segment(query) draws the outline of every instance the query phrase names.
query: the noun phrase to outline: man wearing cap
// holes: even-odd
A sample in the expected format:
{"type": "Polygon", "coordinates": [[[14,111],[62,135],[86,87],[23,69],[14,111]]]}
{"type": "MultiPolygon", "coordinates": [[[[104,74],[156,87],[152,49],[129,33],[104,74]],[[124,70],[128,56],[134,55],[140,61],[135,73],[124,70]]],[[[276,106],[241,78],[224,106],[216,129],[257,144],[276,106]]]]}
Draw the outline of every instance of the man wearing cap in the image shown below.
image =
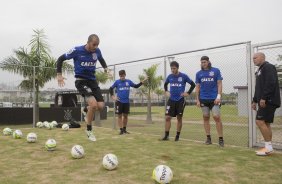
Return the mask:
{"type": "Polygon", "coordinates": [[[208,56],[201,56],[201,70],[196,73],[196,97],[197,107],[201,107],[203,115],[204,127],[207,136],[205,144],[208,145],[212,144],[211,136],[210,131],[210,111],[212,111],[214,121],[216,122],[216,127],[219,139],[218,143],[220,147],[224,147],[223,132],[220,111],[221,98],[222,88],[222,83],[223,77],[222,79],[221,73],[219,69],[211,66],[211,63],[208,56]]]}

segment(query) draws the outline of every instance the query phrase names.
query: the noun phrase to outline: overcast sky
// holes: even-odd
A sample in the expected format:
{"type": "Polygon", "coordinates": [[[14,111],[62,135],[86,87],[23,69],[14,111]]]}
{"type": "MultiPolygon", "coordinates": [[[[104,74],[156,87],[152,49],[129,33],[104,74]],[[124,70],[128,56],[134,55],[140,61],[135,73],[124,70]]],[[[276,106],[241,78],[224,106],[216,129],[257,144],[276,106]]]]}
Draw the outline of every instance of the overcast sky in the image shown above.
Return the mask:
{"type": "Polygon", "coordinates": [[[66,52],[74,46],[85,44],[89,34],[94,33],[98,34],[101,40],[100,45],[103,55],[108,64],[111,64],[144,58],[203,48],[236,42],[247,41],[251,41],[254,43],[278,40],[282,39],[282,0],[258,0],[254,1],[246,0],[152,0],[69,0],[65,1],[61,0],[10,0],[1,2],[0,20],[1,24],[0,33],[0,60],[12,54],[12,50],[23,46],[27,46],[33,33],[32,29],[44,29],[46,33],[52,52],[52,56],[57,57],[66,52]]]}

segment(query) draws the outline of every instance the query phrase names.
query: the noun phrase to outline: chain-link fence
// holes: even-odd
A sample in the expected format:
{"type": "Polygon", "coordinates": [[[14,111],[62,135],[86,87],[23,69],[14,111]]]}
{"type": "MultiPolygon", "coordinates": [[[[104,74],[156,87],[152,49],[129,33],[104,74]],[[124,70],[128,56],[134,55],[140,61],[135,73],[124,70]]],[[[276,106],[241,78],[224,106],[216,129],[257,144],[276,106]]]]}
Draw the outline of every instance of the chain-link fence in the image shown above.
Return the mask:
{"type": "MultiPolygon", "coordinates": [[[[223,126],[223,133],[226,144],[242,146],[251,146],[256,145],[261,142],[261,136],[256,129],[254,121],[255,115],[250,108],[252,92],[250,85],[254,84],[254,70],[251,59],[251,49],[250,42],[243,42],[234,44],[174,54],[139,60],[111,65],[109,67],[113,74],[113,79],[105,82],[100,82],[99,86],[103,90],[103,94],[106,106],[108,107],[107,120],[103,120],[101,126],[116,129],[118,134],[118,126],[114,108],[114,102],[108,93],[108,89],[119,77],[118,73],[121,69],[126,71],[126,78],[131,80],[137,84],[145,75],[146,70],[156,65],[156,71],[151,80],[161,77],[161,85],[150,91],[150,100],[148,100],[149,92],[148,87],[143,85],[139,89],[131,88],[130,95],[130,112],[127,128],[129,132],[141,133],[145,135],[152,135],[161,138],[164,134],[166,98],[164,94],[164,81],[171,72],[169,65],[171,61],[177,61],[180,65],[179,71],[188,75],[194,82],[196,73],[200,70],[200,60],[201,56],[205,55],[209,57],[213,67],[219,68],[223,77],[223,89],[221,111],[221,115],[223,126]]],[[[32,77],[28,78],[1,69],[0,92],[0,106],[5,107],[32,108],[36,94],[33,85],[35,82],[32,77]],[[19,85],[26,79],[32,80],[32,86],[26,90],[19,85]]],[[[202,111],[195,104],[195,92],[186,98],[186,106],[183,117],[183,125],[180,138],[190,140],[203,142],[206,138],[203,124],[202,111]]],[[[62,88],[58,87],[58,83],[54,76],[44,83],[44,87],[40,87],[39,100],[39,106],[42,108],[48,108],[56,105],[56,94],[61,91],[75,91],[75,79],[73,71],[64,71],[65,83],[67,84],[62,88]]],[[[281,43],[270,46],[255,46],[255,51],[264,51],[269,61],[279,65],[281,54],[281,43]]],[[[278,144],[282,143],[281,128],[281,108],[277,112],[276,122],[273,127],[274,135],[274,142],[278,144]]],[[[217,143],[218,138],[215,123],[211,115],[211,134],[213,142],[217,143]]],[[[170,133],[171,137],[174,137],[176,132],[176,120],[173,118],[170,133]]],[[[56,70],[52,68],[40,68],[51,73],[56,70]]],[[[78,104],[83,104],[83,99],[78,95],[78,104]]],[[[99,67],[96,72],[103,71],[99,67]]],[[[189,88],[188,83],[185,92],[189,88]]],[[[29,125],[33,122],[25,122],[29,125]]],[[[35,67],[31,67],[33,71],[35,67]]],[[[83,120],[83,116],[79,119],[83,120]]]]}
{"type": "MultiPolygon", "coordinates": [[[[266,60],[272,64],[275,65],[278,73],[280,89],[280,95],[282,98],[282,40],[280,41],[264,43],[253,45],[253,51],[256,52],[263,52],[266,56],[266,60]]],[[[272,141],[276,148],[282,148],[282,109],[281,107],[277,109],[276,110],[275,115],[274,122],[272,125],[272,133],[273,139],[272,141]]],[[[262,145],[263,141],[264,141],[262,135],[259,130],[258,128],[254,128],[254,133],[253,131],[254,139],[254,145],[262,145]]],[[[256,66],[255,71],[257,68],[256,66]]]]}

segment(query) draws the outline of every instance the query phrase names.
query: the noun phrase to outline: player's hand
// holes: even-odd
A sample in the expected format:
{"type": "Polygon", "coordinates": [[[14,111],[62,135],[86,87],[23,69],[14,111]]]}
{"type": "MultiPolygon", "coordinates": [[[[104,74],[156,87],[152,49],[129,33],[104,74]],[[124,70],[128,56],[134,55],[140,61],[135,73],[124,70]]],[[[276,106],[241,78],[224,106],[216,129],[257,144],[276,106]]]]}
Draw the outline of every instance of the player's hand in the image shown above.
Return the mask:
{"type": "Polygon", "coordinates": [[[110,78],[113,78],[113,76],[110,69],[109,68],[105,68],[104,71],[107,75],[109,79],[110,78]]]}
{"type": "Polygon", "coordinates": [[[214,104],[216,105],[220,105],[221,101],[221,99],[218,99],[218,98],[214,100],[214,104]]]}
{"type": "Polygon", "coordinates": [[[257,108],[257,103],[253,102],[251,106],[253,110],[255,110],[256,112],[257,108]]]}
{"type": "Polygon", "coordinates": [[[170,93],[171,92],[167,91],[165,92],[165,96],[169,98],[170,97],[170,93]]]}
{"type": "Polygon", "coordinates": [[[185,92],[183,93],[181,93],[182,98],[183,97],[185,97],[189,96],[189,94],[185,92]]]}
{"type": "Polygon", "coordinates": [[[65,78],[61,75],[63,74],[58,73],[57,76],[58,85],[61,87],[63,87],[65,84],[64,80],[65,78]]]}
{"type": "Polygon", "coordinates": [[[149,79],[149,78],[150,77],[145,77],[145,79],[140,82],[143,84],[149,79]]]}
{"type": "Polygon", "coordinates": [[[196,102],[197,107],[201,107],[200,102],[198,99],[196,102]]]}
{"type": "Polygon", "coordinates": [[[113,101],[118,101],[120,99],[116,96],[112,96],[113,101]]]}
{"type": "Polygon", "coordinates": [[[265,108],[266,106],[266,100],[261,99],[259,103],[260,107],[265,108]]]}

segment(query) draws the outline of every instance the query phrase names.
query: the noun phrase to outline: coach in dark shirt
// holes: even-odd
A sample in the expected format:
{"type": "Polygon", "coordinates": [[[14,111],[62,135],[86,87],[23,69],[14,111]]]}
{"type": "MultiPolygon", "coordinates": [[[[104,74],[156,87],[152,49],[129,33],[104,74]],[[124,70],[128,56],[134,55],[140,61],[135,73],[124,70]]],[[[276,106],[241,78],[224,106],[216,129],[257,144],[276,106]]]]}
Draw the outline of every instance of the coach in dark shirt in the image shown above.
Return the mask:
{"type": "Polygon", "coordinates": [[[252,108],[257,111],[256,119],[256,123],[260,130],[264,138],[265,143],[265,147],[257,151],[256,150],[256,155],[263,156],[269,155],[273,152],[272,143],[271,145],[272,137],[272,132],[270,124],[273,123],[274,116],[276,108],[280,107],[281,103],[280,96],[280,92],[277,72],[275,66],[265,61],[265,57],[264,53],[259,52],[254,54],[253,59],[254,64],[259,67],[256,73],[256,80],[255,93],[253,99],[252,108]]]}

